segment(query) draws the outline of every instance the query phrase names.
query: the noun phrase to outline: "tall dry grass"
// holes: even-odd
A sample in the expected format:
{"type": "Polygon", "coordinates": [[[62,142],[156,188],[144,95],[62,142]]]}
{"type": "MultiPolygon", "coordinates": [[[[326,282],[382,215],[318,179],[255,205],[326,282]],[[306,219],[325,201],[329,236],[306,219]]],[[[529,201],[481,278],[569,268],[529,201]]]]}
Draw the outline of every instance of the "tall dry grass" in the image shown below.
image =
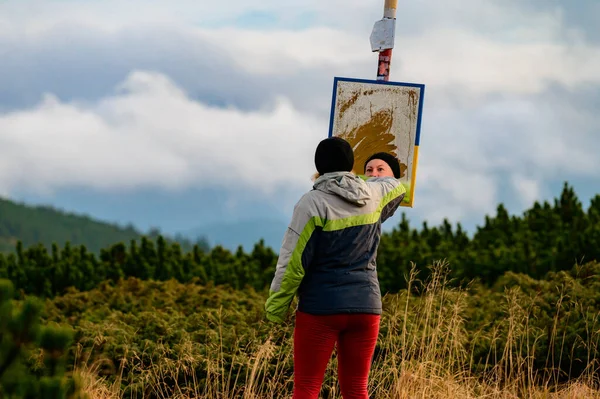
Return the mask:
{"type": "MultiPolygon", "coordinates": [[[[533,310],[516,287],[505,291],[503,302],[497,305],[503,308],[504,320],[488,332],[483,330],[468,338],[465,316],[469,291],[450,287],[447,280],[449,271],[447,262],[437,262],[431,268],[430,279],[419,281],[415,266],[407,278],[408,289],[397,295],[385,298],[385,313],[382,319],[379,348],[375,355],[370,376],[370,394],[376,398],[412,399],[487,398],[491,399],[538,398],[575,399],[600,398],[597,363],[594,359],[588,359],[589,367],[581,376],[564,383],[558,371],[547,369],[542,372],[534,367],[533,360],[539,353],[538,341],[548,331],[532,327],[533,310]],[[474,340],[485,340],[491,348],[485,362],[477,364],[473,352],[474,340]],[[474,368],[482,371],[473,374],[474,368]]],[[[228,354],[222,343],[208,348],[204,357],[188,356],[196,342],[183,342],[178,349],[178,361],[166,360],[151,364],[135,364],[136,354],[128,357],[133,364],[133,372],[142,376],[135,385],[121,389],[122,373],[112,385],[99,376],[100,364],[82,364],[77,366],[89,396],[94,399],[133,398],[270,399],[291,398],[293,353],[291,329],[275,327],[267,340],[257,340],[228,354]],[[203,367],[208,377],[204,385],[195,380],[195,369],[203,367]],[[189,381],[181,387],[176,381],[181,374],[189,376],[189,381]]],[[[335,351],[326,371],[321,398],[341,398],[336,375],[337,361],[335,351]]],[[[560,348],[559,355],[571,349],[564,347],[564,337],[557,334],[559,318],[555,317],[549,329],[551,346],[560,348]]],[[[586,345],[592,354],[598,347],[600,332],[596,325],[590,325],[586,345]]],[[[555,350],[547,354],[548,364],[555,364],[555,350]]],[[[564,305],[561,298],[557,305],[557,314],[564,305]]]]}

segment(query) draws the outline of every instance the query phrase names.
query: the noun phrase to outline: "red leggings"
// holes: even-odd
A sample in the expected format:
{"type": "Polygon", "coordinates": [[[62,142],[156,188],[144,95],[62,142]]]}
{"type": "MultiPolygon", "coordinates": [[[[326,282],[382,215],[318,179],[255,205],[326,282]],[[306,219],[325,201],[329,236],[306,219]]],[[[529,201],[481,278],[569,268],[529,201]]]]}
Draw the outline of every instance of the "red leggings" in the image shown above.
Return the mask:
{"type": "Polygon", "coordinates": [[[371,362],[378,335],[380,316],[373,314],[345,314],[318,316],[297,311],[294,333],[294,384],[293,399],[317,399],[319,395],[326,368],[336,342],[338,351],[338,377],[343,399],[368,399],[367,386],[371,362]]]}

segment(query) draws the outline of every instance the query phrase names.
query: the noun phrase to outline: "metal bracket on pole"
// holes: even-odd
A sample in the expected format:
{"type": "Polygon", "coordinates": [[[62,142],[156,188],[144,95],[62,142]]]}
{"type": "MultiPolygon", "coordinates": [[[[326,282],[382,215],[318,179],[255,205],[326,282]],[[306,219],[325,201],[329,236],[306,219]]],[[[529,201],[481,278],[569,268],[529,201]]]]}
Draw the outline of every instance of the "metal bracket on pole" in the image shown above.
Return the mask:
{"type": "Polygon", "coordinates": [[[377,80],[388,81],[391,63],[392,54],[392,50],[394,46],[396,19],[397,0],[384,0],[384,9],[383,18],[375,23],[370,37],[370,41],[372,52],[379,52],[377,71],[377,80]]]}
{"type": "Polygon", "coordinates": [[[393,49],[394,45],[395,33],[396,19],[384,18],[380,20],[375,22],[372,32],[370,36],[370,41],[372,52],[378,52],[389,49],[393,49]]]}

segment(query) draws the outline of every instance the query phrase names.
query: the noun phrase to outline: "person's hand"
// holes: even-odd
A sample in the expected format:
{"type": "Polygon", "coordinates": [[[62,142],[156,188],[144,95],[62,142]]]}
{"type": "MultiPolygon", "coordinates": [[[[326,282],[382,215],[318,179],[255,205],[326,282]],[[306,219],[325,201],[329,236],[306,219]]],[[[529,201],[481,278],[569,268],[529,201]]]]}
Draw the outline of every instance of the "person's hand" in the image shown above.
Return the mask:
{"type": "Polygon", "coordinates": [[[278,345],[282,344],[289,338],[290,330],[292,332],[295,320],[294,312],[287,312],[283,320],[277,321],[267,321],[269,328],[270,326],[270,331],[269,336],[272,341],[278,345]]]}

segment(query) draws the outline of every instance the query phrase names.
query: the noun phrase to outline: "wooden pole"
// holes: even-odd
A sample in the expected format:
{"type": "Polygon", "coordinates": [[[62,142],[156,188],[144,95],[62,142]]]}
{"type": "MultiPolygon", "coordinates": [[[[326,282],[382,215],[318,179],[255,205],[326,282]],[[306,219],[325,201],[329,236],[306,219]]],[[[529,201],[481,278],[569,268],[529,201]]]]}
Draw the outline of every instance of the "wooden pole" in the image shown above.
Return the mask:
{"type": "Polygon", "coordinates": [[[384,18],[390,18],[392,19],[396,18],[396,12],[398,0],[385,0],[384,5],[384,18]]]}
{"type": "MultiPolygon", "coordinates": [[[[389,78],[392,55],[392,50],[390,47],[389,49],[381,50],[379,53],[378,59],[377,80],[389,81],[389,78]]],[[[388,19],[395,20],[396,18],[397,0],[384,0],[384,13],[383,18],[388,19]]]]}

